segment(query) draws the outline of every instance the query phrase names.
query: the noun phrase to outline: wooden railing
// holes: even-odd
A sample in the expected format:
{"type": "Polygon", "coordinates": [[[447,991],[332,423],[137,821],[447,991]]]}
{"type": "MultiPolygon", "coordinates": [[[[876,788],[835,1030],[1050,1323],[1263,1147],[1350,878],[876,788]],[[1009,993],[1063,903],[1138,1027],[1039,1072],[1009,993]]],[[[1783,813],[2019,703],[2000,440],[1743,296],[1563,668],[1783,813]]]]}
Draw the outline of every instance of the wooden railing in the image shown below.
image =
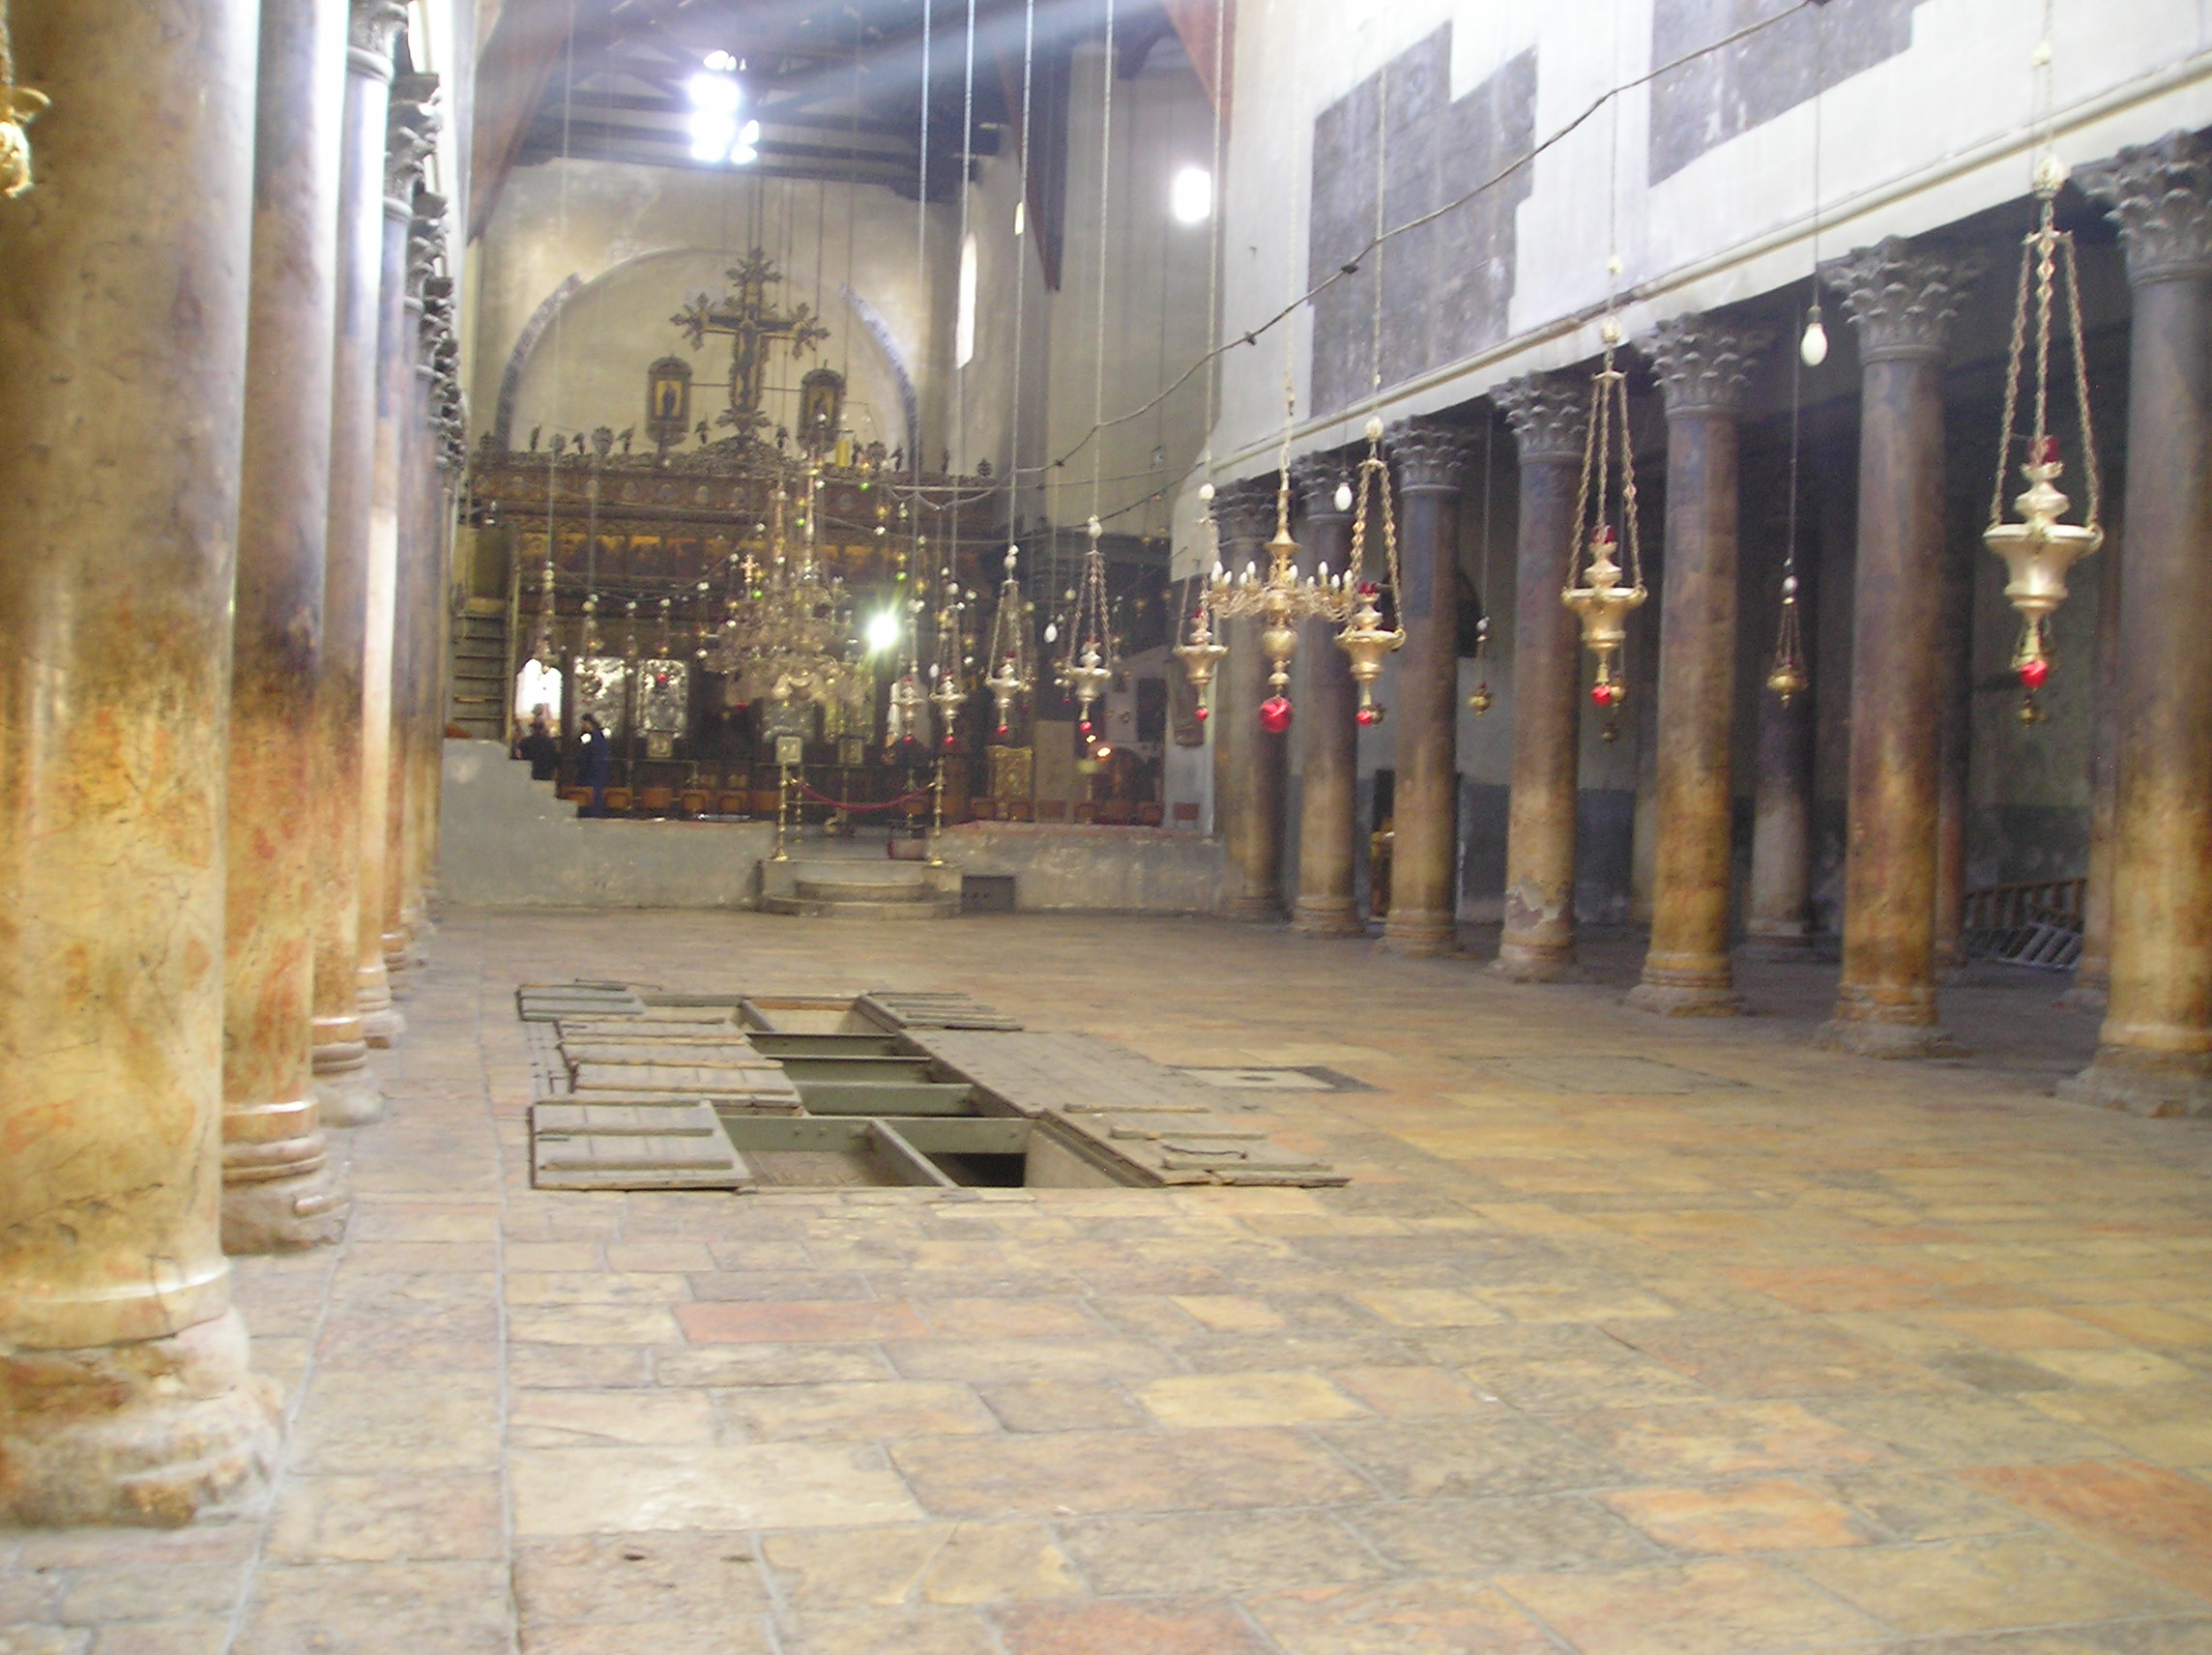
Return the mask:
{"type": "Polygon", "coordinates": [[[2006,929],[2035,923],[2081,928],[2086,879],[2071,879],[2001,885],[1968,890],[1964,897],[1964,927],[1966,931],[2006,929]]]}

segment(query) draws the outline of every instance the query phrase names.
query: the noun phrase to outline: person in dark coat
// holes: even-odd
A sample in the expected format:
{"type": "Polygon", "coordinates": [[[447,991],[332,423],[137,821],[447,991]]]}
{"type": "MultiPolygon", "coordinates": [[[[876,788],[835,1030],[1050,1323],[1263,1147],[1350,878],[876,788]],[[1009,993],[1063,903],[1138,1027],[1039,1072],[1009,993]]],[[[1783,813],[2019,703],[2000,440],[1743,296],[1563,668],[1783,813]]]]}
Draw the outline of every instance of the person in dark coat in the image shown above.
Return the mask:
{"type": "Polygon", "coordinates": [[[557,779],[560,757],[559,747],[550,731],[547,710],[542,704],[535,710],[531,730],[517,744],[516,756],[529,762],[531,767],[531,776],[534,781],[547,781],[557,779]]]}
{"type": "Polygon", "coordinates": [[[605,792],[610,780],[612,749],[611,740],[595,714],[586,713],[581,717],[577,758],[578,783],[590,790],[591,798],[583,814],[594,817],[606,817],[605,792]]]}

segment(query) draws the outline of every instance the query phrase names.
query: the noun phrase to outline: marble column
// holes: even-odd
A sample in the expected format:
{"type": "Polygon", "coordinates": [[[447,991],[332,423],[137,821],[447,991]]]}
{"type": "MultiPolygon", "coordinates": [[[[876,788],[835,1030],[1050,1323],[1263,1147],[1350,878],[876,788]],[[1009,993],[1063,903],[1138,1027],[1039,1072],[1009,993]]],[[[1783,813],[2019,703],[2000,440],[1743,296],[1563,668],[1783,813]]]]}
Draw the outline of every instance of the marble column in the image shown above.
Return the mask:
{"type": "Polygon", "coordinates": [[[53,100],[39,131],[36,189],[0,206],[0,349],[11,390],[0,401],[0,740],[10,783],[0,794],[0,1048],[10,1059],[0,1110],[0,1524],[179,1524],[265,1477],[276,1444],[275,1388],[253,1374],[219,1239],[224,963],[225,750],[251,255],[257,8],[238,0],[42,0],[13,7],[15,73],[53,100]]]}
{"type": "Polygon", "coordinates": [[[310,797],[315,684],[322,621],[328,504],[338,160],[345,74],[342,15],[329,7],[264,5],[261,15],[247,383],[235,594],[229,740],[223,1071],[222,1246],[232,1255],[316,1244],[340,1234],[345,1205],[320,1126],[311,1061],[313,947],[311,844],[297,829],[303,802],[310,797]]]}
{"type": "Polygon", "coordinates": [[[2212,1115],[2212,700],[2203,690],[2203,632],[2212,609],[2212,147],[2190,132],[2176,132],[2077,173],[2077,180],[2119,225],[2133,302],[2124,568],[2119,601],[2118,747],[2113,817],[2108,1011],[2093,1064],[2065,1088],[2069,1095],[2146,1115],[2212,1115]]]}
{"type": "Polygon", "coordinates": [[[1626,997],[1629,1006],[1665,1015],[1733,1015],[1741,1012],[1728,947],[1732,872],[1732,749],[1738,643],[1739,421],[1754,357],[1772,335],[1708,317],[1689,316],[1665,322],[1643,346],[1662,389],[1668,425],[1666,578],[1661,620],[1656,734],[1656,838],[1651,936],[1640,981],[1626,997]]]}
{"type": "MultiPolygon", "coordinates": [[[[1228,622],[1225,636],[1231,652],[1218,666],[1213,722],[1221,753],[1216,769],[1216,823],[1225,842],[1228,878],[1224,911],[1230,917],[1251,921],[1274,921],[1283,918],[1282,860],[1288,733],[1271,735],[1261,727],[1259,708],[1270,692],[1257,617],[1228,622]]],[[[1266,572],[1265,543],[1275,532],[1276,479],[1270,475],[1221,491],[1215,502],[1226,566],[1235,572],[1257,563],[1261,576],[1266,572]]]]}
{"type": "Polygon", "coordinates": [[[383,196],[393,42],[405,11],[392,0],[351,0],[340,184],[324,629],[315,688],[315,771],[308,829],[315,837],[314,1073],[324,1122],[346,1127],[376,1119],[383,1110],[382,1092],[370,1068],[359,991],[364,677],[368,598],[368,534],[377,388],[377,339],[383,267],[383,196]]]}
{"type": "Polygon", "coordinates": [[[1877,1057],[1928,1057],[1956,1049],[1936,1021],[1934,940],[1936,861],[1937,753],[1945,675],[1941,616],[1944,542],[1944,452],[1942,381],[1950,327],[1965,288],[1983,266],[1979,255],[1928,250],[1894,237],[1821,266],[1822,281],[1841,295],[1856,333],[1863,372],[1848,809],[1843,969],[1836,1012],[1818,1036],[1824,1045],[1877,1057]]]}
{"type": "MultiPolygon", "coordinates": [[[[1318,619],[1304,623],[1298,647],[1304,665],[1304,689],[1294,725],[1302,760],[1299,852],[1294,930],[1327,937],[1363,935],[1366,929],[1353,902],[1355,844],[1357,828],[1357,694],[1345,654],[1335,646],[1338,624],[1318,619]]],[[[1337,456],[1307,456],[1293,469],[1303,506],[1303,566],[1309,573],[1324,563],[1333,574],[1349,568],[1352,515],[1336,507],[1336,490],[1351,478],[1353,462],[1337,456]]],[[[1371,557],[1381,559],[1380,524],[1375,524],[1368,550],[1371,557]]]]}
{"type": "Polygon", "coordinates": [[[1429,421],[1405,421],[1393,428],[1386,441],[1400,500],[1400,552],[1404,590],[1399,595],[1399,623],[1408,636],[1399,653],[1391,718],[1396,768],[1391,895],[1382,943],[1386,950],[1418,958],[1457,952],[1458,855],[1456,741],[1458,708],[1457,601],[1459,504],[1470,465],[1465,432],[1429,421]]]}
{"type": "Polygon", "coordinates": [[[2108,525],[2096,573],[2098,609],[2095,633],[2088,773],[2089,818],[2081,948],[2077,960],[2073,985],[2060,999],[2061,1005],[2102,1013],[2108,1007],[2113,838],[2119,740],[2120,598],[2124,562],[2120,530],[2108,525]]]}
{"type": "MultiPolygon", "coordinates": [[[[1812,934],[1811,885],[1815,697],[1810,685],[1788,702],[1762,685],[1760,691],[1751,859],[1746,901],[1746,953],[1754,959],[1801,960],[1809,957],[1812,934]]],[[[1810,676],[1816,665],[1812,657],[1817,558],[1802,554],[1794,562],[1802,662],[1810,676]]],[[[1773,657],[1765,634],[1779,628],[1779,609],[1772,606],[1761,614],[1762,631],[1753,634],[1761,647],[1750,656],[1763,676],[1773,657]]],[[[1779,581],[1769,603],[1780,605],[1779,581]]]]}
{"type": "Polygon", "coordinates": [[[1577,374],[1539,374],[1508,382],[1495,393],[1519,442],[1520,488],[1515,612],[1513,729],[1503,926],[1497,971],[1523,981],[1557,980],[1574,973],[1574,893],[1579,727],[1580,641],[1578,624],[1559,596],[1567,582],[1578,488],[1587,422],[1589,382],[1577,374]]]}
{"type": "Polygon", "coordinates": [[[393,1001],[386,964],[386,900],[388,885],[393,668],[405,424],[413,403],[415,343],[407,306],[413,204],[433,120],[426,105],[436,90],[435,76],[411,75],[394,82],[390,96],[382,212],[375,395],[367,520],[362,714],[361,823],[357,933],[357,992],[365,1041],[372,1047],[389,1047],[404,1031],[404,1020],[393,1001]]]}
{"type": "Polygon", "coordinates": [[[1964,916],[1968,822],[1973,678],[1973,607],[1976,560],[1990,556],[1974,537],[1947,536],[1942,551],[1940,639],[1941,680],[1937,764],[1936,845],[1933,941],[1935,964],[1939,973],[1955,972],[1965,966],[1964,916]]]}

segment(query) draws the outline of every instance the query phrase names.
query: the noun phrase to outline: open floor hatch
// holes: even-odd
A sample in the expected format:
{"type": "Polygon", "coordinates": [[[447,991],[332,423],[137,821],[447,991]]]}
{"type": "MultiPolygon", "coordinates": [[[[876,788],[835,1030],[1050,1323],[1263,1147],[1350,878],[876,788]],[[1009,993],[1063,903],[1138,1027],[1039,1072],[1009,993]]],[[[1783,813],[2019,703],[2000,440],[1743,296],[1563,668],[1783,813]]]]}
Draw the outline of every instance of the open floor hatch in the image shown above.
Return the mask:
{"type": "Polygon", "coordinates": [[[530,1036],[536,1096],[531,1113],[533,1184],[547,1189],[724,1189],[878,1187],[1135,1187],[1204,1183],[1329,1185],[1347,1181],[1327,1164],[1272,1139],[1283,1126],[1248,1107],[1223,1105],[1221,1092],[1102,1038],[1036,1032],[963,995],[879,990],[858,995],[675,995],[626,983],[524,984],[516,999],[530,1036]]]}

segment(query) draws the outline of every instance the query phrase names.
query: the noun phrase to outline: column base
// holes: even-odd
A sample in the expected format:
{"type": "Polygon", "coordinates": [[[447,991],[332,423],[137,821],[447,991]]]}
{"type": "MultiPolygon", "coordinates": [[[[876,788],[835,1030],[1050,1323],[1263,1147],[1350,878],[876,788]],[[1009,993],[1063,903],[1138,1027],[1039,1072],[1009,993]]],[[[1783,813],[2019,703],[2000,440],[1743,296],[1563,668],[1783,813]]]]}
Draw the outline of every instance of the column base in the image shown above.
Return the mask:
{"type": "Polygon", "coordinates": [[[1700,984],[1647,980],[1636,984],[1624,998],[1624,1005],[1653,1015],[1676,1017],[1731,1017],[1744,1015],[1744,999],[1729,984],[1700,984]]]}
{"type": "Polygon", "coordinates": [[[2109,1008],[2109,979],[2102,975],[2084,977],[2078,968],[2073,985],[2055,1000],[2054,1004],[2061,1008],[2079,1010],[2102,1014],[2109,1008]]]}
{"type": "Polygon", "coordinates": [[[1965,1049],[1939,1024],[1885,1022],[1839,1016],[1820,1026],[1811,1042],[1818,1048],[1886,1060],[1920,1060],[1956,1058],[1965,1055],[1965,1049]]]}
{"type": "Polygon", "coordinates": [[[1408,958],[1434,958],[1457,954],[1461,951],[1455,920],[1449,915],[1393,909],[1387,916],[1379,946],[1382,951],[1408,958]]]}
{"type": "Polygon", "coordinates": [[[247,1331],[235,1310],[166,1338],[81,1350],[0,1349],[0,1524],[46,1527],[99,1524],[175,1526],[250,1497],[266,1484],[277,1447],[277,1391],[270,1380],[247,1370],[247,1331]]]}
{"type": "Polygon", "coordinates": [[[316,1046],[313,1050],[313,1089],[321,1123],[328,1127],[354,1127],[367,1124],[383,1118],[386,1102],[376,1075],[367,1065],[365,1042],[357,1041],[316,1046]]]}
{"type": "Polygon", "coordinates": [[[1299,900],[1291,921],[1292,929],[1303,935],[1325,938],[1364,936],[1366,927],[1355,912],[1349,897],[1320,901],[1299,900]]]}
{"type": "Polygon", "coordinates": [[[357,1005],[361,1015],[364,1040],[372,1048],[387,1049],[405,1031],[405,1020],[393,1004],[389,978],[384,967],[380,942],[379,953],[359,967],[357,974],[357,1005]]]}
{"type": "Polygon", "coordinates": [[[2061,1083],[2056,1089],[2060,1098],[2154,1118],[2212,1116],[2212,1055],[2150,1053],[2103,1045],[2087,1069],[2061,1083]]]}
{"type": "Polygon", "coordinates": [[[1246,923],[1282,923],[1286,917],[1279,898],[1270,896],[1236,897],[1225,905],[1222,911],[1224,917],[1246,923]]]}
{"type": "Polygon", "coordinates": [[[1580,981],[1583,974],[1575,960],[1572,944],[1536,944],[1505,938],[1491,968],[1500,976],[1515,982],[1537,983],[1580,981]]]}
{"type": "Polygon", "coordinates": [[[337,1170],[329,1163],[325,1140],[319,1131],[306,1137],[268,1143],[225,1143],[220,1208],[222,1250],[232,1256],[291,1251],[335,1242],[342,1234],[350,1202],[337,1170]]]}
{"type": "Polygon", "coordinates": [[[362,1021],[364,1042],[368,1047],[380,1050],[390,1049],[398,1037],[405,1032],[406,1023],[401,1013],[387,1000],[386,1003],[373,1009],[364,1006],[362,1021]]]}
{"type": "Polygon", "coordinates": [[[1763,963],[1793,963],[1811,959],[1813,951],[1813,938],[1810,926],[1800,925],[1790,928],[1750,929],[1741,950],[1747,959],[1763,963]]]}

